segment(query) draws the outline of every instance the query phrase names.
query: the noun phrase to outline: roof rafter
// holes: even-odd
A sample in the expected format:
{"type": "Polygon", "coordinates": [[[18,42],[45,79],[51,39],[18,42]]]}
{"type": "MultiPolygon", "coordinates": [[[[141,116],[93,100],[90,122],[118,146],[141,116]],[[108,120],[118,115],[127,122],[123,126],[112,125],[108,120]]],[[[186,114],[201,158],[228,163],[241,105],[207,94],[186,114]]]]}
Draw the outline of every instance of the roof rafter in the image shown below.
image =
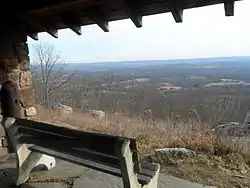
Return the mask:
{"type": "Polygon", "coordinates": [[[137,28],[141,28],[142,26],[142,20],[141,9],[143,5],[142,4],[141,0],[126,0],[125,3],[126,8],[129,16],[131,20],[137,28]]]}
{"type": "Polygon", "coordinates": [[[96,7],[98,6],[94,7],[93,7],[85,10],[86,13],[89,18],[95,23],[105,32],[109,32],[109,23],[107,17],[107,15],[105,15],[104,10],[103,12],[100,6],[96,7]]]}
{"type": "Polygon", "coordinates": [[[224,3],[225,16],[234,16],[234,7],[235,1],[233,0],[226,0],[224,3]]]}
{"type": "Polygon", "coordinates": [[[64,12],[60,14],[59,15],[59,16],[64,24],[66,25],[74,32],[78,35],[82,35],[81,25],[81,21],[79,15],[76,14],[78,13],[73,13],[75,14],[68,12],[64,12]]]}

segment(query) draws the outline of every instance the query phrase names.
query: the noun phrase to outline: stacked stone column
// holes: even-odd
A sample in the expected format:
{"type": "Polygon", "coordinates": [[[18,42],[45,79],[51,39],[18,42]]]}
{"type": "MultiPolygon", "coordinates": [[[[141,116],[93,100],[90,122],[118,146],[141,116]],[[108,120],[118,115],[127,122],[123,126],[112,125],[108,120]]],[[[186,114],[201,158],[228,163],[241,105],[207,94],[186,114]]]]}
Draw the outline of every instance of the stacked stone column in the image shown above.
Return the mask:
{"type": "Polygon", "coordinates": [[[29,53],[27,41],[27,36],[18,34],[7,34],[0,36],[0,84],[2,84],[6,81],[12,81],[16,85],[19,92],[20,98],[20,102],[22,109],[22,114],[23,118],[28,118],[36,115],[36,111],[34,107],[35,101],[34,95],[34,91],[32,85],[32,77],[31,73],[29,69],[30,62],[29,57],[29,53]]]}

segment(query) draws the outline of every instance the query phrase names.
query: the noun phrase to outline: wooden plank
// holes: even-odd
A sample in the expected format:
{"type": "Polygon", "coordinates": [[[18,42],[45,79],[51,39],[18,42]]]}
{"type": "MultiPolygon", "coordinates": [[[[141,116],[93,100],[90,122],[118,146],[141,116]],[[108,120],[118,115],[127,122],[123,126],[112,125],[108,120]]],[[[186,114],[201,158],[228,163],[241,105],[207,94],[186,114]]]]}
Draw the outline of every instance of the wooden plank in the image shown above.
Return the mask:
{"type": "MultiPolygon", "coordinates": [[[[35,122],[30,120],[21,119],[17,119],[17,124],[26,129],[30,129],[35,131],[38,132],[44,132],[48,133],[48,135],[62,135],[65,137],[70,137],[79,140],[84,148],[95,151],[110,155],[115,155],[115,151],[114,149],[116,146],[117,142],[122,142],[127,139],[134,140],[136,139],[134,139],[123,137],[119,137],[110,135],[94,133],[87,132],[74,130],[64,127],[60,127],[52,125],[39,122],[35,122]]],[[[41,135],[46,135],[43,133],[43,134],[41,133],[41,135]]]]}
{"type": "Polygon", "coordinates": [[[54,132],[46,131],[38,129],[28,127],[24,127],[20,125],[18,125],[19,131],[20,134],[23,135],[29,135],[34,137],[38,139],[58,139],[56,140],[63,139],[77,139],[73,136],[69,136],[54,132]]]}
{"type": "Polygon", "coordinates": [[[39,140],[35,138],[29,137],[22,137],[20,140],[21,143],[32,144],[36,146],[46,148],[52,150],[56,152],[61,152],[59,153],[65,154],[65,153],[74,157],[77,157],[91,161],[93,161],[110,166],[115,167],[119,167],[120,163],[118,158],[116,157],[107,155],[82,148],[74,147],[70,146],[72,145],[67,145],[66,142],[62,142],[60,145],[60,142],[51,140],[47,141],[43,140],[39,140]],[[61,145],[64,145],[64,147],[61,147],[61,145]]]}
{"type": "Polygon", "coordinates": [[[99,171],[110,174],[116,176],[121,177],[121,173],[120,169],[112,167],[95,162],[79,158],[80,157],[75,157],[65,153],[59,152],[49,149],[43,147],[35,146],[31,146],[28,148],[32,151],[34,151],[38,152],[64,160],[76,164],[99,171]]]}

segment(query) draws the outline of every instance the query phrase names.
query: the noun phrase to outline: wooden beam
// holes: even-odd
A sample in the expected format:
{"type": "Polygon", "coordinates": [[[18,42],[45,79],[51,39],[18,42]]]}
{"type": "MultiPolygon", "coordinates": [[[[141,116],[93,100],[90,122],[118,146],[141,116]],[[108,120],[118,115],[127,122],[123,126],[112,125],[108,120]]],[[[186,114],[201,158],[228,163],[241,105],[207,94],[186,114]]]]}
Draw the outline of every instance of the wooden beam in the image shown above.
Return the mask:
{"type": "Polygon", "coordinates": [[[109,32],[109,25],[108,21],[102,20],[98,18],[92,18],[93,21],[105,32],[109,32]]]}
{"type": "Polygon", "coordinates": [[[174,18],[176,23],[180,23],[183,22],[183,9],[182,8],[172,7],[171,10],[171,12],[174,18]]]}
{"type": "Polygon", "coordinates": [[[94,22],[105,32],[109,32],[109,24],[108,19],[107,19],[105,14],[102,12],[100,7],[94,7],[92,8],[86,9],[85,12],[90,19],[94,22]]]}
{"type": "Polygon", "coordinates": [[[141,28],[142,26],[142,16],[131,16],[130,18],[137,28],[141,28]]]}
{"type": "Polygon", "coordinates": [[[52,37],[57,38],[58,38],[58,30],[56,29],[47,29],[46,32],[49,33],[52,37]]]}
{"type": "Polygon", "coordinates": [[[38,30],[36,26],[37,25],[31,24],[25,24],[27,25],[23,25],[24,29],[25,32],[27,36],[28,36],[34,40],[37,40],[35,41],[39,40],[38,35],[38,30]]]}
{"type": "Polygon", "coordinates": [[[226,0],[224,3],[225,16],[234,16],[234,2],[235,4],[234,0],[226,0]]]}
{"type": "Polygon", "coordinates": [[[129,16],[131,20],[137,28],[141,28],[142,26],[142,18],[141,13],[142,1],[140,0],[125,0],[125,6],[127,10],[129,16]]]}
{"type": "Polygon", "coordinates": [[[39,40],[38,35],[38,33],[28,33],[27,35],[34,40],[37,40],[35,41],[39,40]]]}
{"type": "Polygon", "coordinates": [[[78,35],[82,35],[82,33],[81,26],[73,26],[69,28],[76,33],[78,35]]]}
{"type": "Polygon", "coordinates": [[[75,13],[72,13],[68,11],[66,12],[62,12],[64,13],[59,14],[59,16],[64,24],[66,25],[64,26],[67,26],[78,35],[82,35],[81,26],[81,21],[79,17],[80,16],[75,13]]]}

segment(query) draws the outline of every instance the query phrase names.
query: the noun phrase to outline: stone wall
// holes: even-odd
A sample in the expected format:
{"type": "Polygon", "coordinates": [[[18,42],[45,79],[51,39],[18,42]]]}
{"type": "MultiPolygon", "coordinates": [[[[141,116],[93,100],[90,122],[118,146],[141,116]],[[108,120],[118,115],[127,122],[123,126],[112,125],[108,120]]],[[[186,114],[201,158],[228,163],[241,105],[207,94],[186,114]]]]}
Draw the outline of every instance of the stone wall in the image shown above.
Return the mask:
{"type": "Polygon", "coordinates": [[[29,53],[27,41],[27,35],[8,34],[10,35],[1,36],[0,39],[0,84],[2,84],[6,81],[9,80],[15,83],[18,89],[20,96],[20,103],[22,107],[22,113],[24,117],[31,116],[35,115],[35,111],[34,104],[35,104],[34,97],[34,91],[32,85],[32,76],[29,70],[29,53]]]}

